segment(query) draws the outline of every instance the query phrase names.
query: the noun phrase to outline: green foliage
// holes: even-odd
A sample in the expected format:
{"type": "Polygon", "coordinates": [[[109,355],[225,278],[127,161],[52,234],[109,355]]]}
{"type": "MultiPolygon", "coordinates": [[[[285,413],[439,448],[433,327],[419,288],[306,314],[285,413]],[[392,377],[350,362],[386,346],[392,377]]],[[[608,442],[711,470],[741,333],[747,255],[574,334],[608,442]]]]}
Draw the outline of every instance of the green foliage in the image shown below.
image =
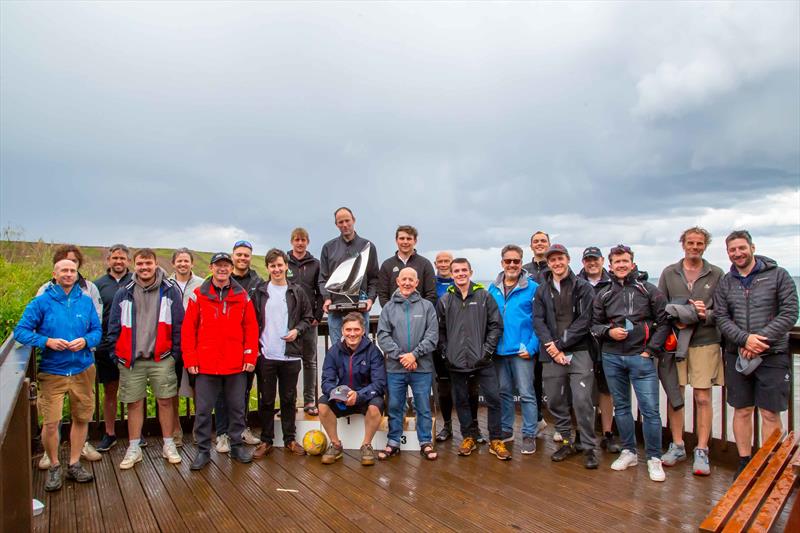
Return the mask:
{"type": "Polygon", "coordinates": [[[5,339],[13,330],[25,307],[35,295],[37,290],[51,275],[50,265],[36,264],[12,263],[0,256],[0,338],[5,339]]]}

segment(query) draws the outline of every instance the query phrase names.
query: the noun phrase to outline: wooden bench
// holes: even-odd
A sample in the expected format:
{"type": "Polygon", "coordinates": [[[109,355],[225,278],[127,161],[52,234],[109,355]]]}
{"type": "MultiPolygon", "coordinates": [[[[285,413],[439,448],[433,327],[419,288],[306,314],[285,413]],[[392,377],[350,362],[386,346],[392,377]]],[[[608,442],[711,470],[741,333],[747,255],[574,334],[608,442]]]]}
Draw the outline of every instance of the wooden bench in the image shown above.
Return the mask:
{"type": "MultiPolygon", "coordinates": [[[[728,490],[700,525],[700,530],[711,532],[769,531],[776,522],[795,487],[800,476],[800,446],[792,431],[784,438],[777,429],[764,443],[728,490]]],[[[796,497],[785,531],[800,531],[800,497],[796,497]]]]}

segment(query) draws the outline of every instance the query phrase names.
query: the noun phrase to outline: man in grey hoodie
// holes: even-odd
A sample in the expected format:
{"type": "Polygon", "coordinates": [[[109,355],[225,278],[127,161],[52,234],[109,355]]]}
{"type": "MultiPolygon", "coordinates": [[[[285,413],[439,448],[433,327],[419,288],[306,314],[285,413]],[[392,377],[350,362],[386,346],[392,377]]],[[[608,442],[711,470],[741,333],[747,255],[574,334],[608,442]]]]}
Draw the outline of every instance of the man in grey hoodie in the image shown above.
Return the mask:
{"type": "Polygon", "coordinates": [[[435,460],[437,455],[433,447],[430,395],[434,366],[432,356],[438,342],[438,322],[435,308],[431,302],[422,298],[417,290],[419,280],[417,272],[411,267],[405,267],[400,271],[396,281],[398,288],[382,309],[378,327],[378,344],[386,357],[387,379],[389,399],[388,407],[389,431],[386,448],[378,453],[379,459],[386,459],[399,453],[403,427],[406,390],[410,385],[414,397],[417,419],[416,427],[422,455],[431,460],[435,460]]]}

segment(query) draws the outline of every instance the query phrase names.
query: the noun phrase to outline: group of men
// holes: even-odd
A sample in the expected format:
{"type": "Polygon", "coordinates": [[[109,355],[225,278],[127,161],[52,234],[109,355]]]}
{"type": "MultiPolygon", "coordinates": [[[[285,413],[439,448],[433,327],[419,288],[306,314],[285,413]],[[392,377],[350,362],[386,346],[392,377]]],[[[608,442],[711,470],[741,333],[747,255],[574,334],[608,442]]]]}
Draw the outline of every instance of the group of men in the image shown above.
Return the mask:
{"type": "Polygon", "coordinates": [[[433,264],[416,252],[417,229],[401,225],[396,232],[397,252],[379,266],[375,246],[355,232],[355,215],[344,206],[333,213],[340,235],[324,244],[319,261],[308,252],[309,235],[302,227],[291,232],[292,250],[269,249],[264,260],[270,276],[264,281],[250,268],[253,244],[238,240],[232,251],[213,254],[208,279],[193,275],[194,256],[188,249],[177,250],[171,259],[175,273],[168,277],[150,248],[133,253],[134,273],[129,272],[130,252],[123,244],[109,248],[107,274],[93,284],[80,277],[81,253],[74,245],[57,250],[52,278],[26,309],[14,333],[17,341],[41,348],[39,410],[44,419],[42,435],[46,452],[39,466],[48,469],[46,490],[59,490],[63,481],[58,455],[58,429],[64,397],[69,393],[72,419],[67,477],[83,483],[92,479],[79,457],[97,460],[115,444],[116,401],[127,404],[129,445],[119,468],[127,470],[143,459],[141,434],[148,383],[158,403],[164,459],[177,464],[183,435],[177,415],[178,391],[195,398],[194,436],[199,450],[190,468],[200,470],[211,460],[212,412],[216,414],[216,450],[244,464],[272,452],[276,394],[279,398],[284,449],[298,455],[306,454],[294,435],[297,380],[302,367],[305,412],[318,416],[330,440],[321,462],[331,465],[344,455],[336,418],[362,413],[365,427],[360,459],[365,466],[399,455],[409,387],[412,393],[421,455],[436,460],[435,444],[453,437],[452,411],[455,407],[462,437],[457,454],[468,457],[485,439],[478,425],[478,396],[482,394],[487,410],[489,452],[501,460],[511,459],[517,392],[522,416],[520,453],[534,454],[545,402],[555,424],[554,438],[560,445],[550,458],[560,462],[582,451],[585,468],[598,469],[598,446],[619,456],[610,467],[620,471],[639,463],[630,398],[633,387],[642,417],[648,473],[655,482],[665,480],[663,468],[688,458],[683,439],[683,387],[691,384],[697,409],[697,444],[693,453],[693,473],[710,475],[708,446],[711,435],[711,387],[726,384],[728,402],[734,409],[734,433],[743,469],[750,457],[754,408],[759,407],[764,432],[781,427],[780,412],[787,409],[791,369],[787,334],[798,318],[797,290],[790,276],[771,259],[756,254],[750,233],[735,230],[725,240],[732,266],[727,274],[702,258],[712,239],[706,230],[693,226],[679,236],[685,257],[664,270],[656,288],[635,265],[633,249],[617,244],[608,253],[609,271],[599,247],[587,247],[581,255],[582,271],[571,271],[569,250],[538,231],[531,237],[532,262],[523,265],[523,249],[511,243],[501,250],[501,271],[488,288],[474,281],[470,261],[441,251],[433,264]],[[343,296],[325,287],[337,266],[367,250],[369,254],[358,297],[363,304],[359,312],[337,310],[343,296]],[[93,415],[95,371],[104,388],[104,434],[96,449],[86,442],[87,426],[93,415]],[[317,326],[326,312],[331,340],[317,397],[317,326]],[[667,394],[672,442],[662,455],[659,380],[667,394]],[[262,428],[259,438],[246,425],[253,376],[258,378],[258,407],[262,428]],[[376,452],[371,445],[385,410],[388,414],[388,444],[376,452]],[[436,388],[444,425],[434,437],[430,393],[436,388]],[[369,339],[369,311],[378,299],[382,305],[375,343],[369,339]],[[599,442],[594,431],[598,407],[603,435],[599,442]]]}

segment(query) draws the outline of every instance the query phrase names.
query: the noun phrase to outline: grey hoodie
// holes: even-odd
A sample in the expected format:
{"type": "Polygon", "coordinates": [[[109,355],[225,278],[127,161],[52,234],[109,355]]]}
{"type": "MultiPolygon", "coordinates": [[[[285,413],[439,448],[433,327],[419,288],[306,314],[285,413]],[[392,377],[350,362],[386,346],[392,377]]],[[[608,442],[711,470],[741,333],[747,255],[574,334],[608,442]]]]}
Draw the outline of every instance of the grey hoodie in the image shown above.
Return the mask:
{"type": "Polygon", "coordinates": [[[135,344],[137,352],[133,355],[137,359],[141,358],[148,359],[152,358],[154,354],[156,335],[157,331],[161,282],[166,276],[166,272],[161,268],[157,266],[154,278],[146,288],[140,281],[137,274],[133,275],[134,286],[133,291],[135,315],[135,344]]]}
{"type": "Polygon", "coordinates": [[[417,369],[413,372],[424,373],[434,372],[432,353],[438,344],[438,321],[435,309],[431,302],[422,298],[416,290],[407,298],[403,297],[398,288],[381,311],[377,333],[378,345],[386,357],[386,373],[406,373],[407,371],[398,360],[401,354],[410,352],[417,358],[417,369]]]}

